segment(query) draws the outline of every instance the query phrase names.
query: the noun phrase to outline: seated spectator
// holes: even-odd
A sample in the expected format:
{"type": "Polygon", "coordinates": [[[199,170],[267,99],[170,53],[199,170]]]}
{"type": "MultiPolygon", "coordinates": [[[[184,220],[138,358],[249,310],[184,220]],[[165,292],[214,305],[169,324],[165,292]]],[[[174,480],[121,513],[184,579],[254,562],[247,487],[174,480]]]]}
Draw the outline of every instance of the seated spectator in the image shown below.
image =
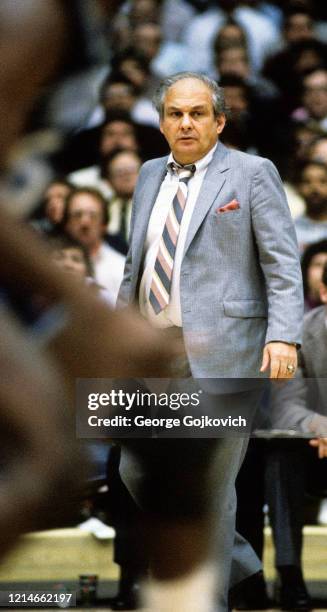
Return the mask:
{"type": "Polygon", "coordinates": [[[126,255],[128,250],[128,238],[129,234],[132,202],[132,198],[136,184],[141,164],[141,160],[138,154],[134,151],[122,150],[116,150],[104,160],[103,174],[107,176],[114,193],[109,203],[109,212],[110,220],[107,228],[108,238],[108,243],[121,253],[126,255]]]}
{"type": "Polygon", "coordinates": [[[305,207],[305,203],[303,198],[297,189],[295,183],[298,165],[311,158],[311,150],[313,143],[317,140],[317,136],[322,132],[318,128],[310,123],[303,123],[293,122],[290,124],[289,137],[289,145],[284,152],[286,164],[285,165],[285,172],[283,184],[292,216],[294,219],[304,213],[305,207]]]}
{"type": "MultiPolygon", "coordinates": [[[[263,75],[275,84],[278,88],[283,97],[283,104],[284,112],[288,114],[292,113],[296,108],[303,93],[303,79],[308,71],[319,69],[324,65],[326,54],[326,44],[314,39],[312,40],[306,40],[292,43],[283,51],[277,54],[267,61],[263,69],[263,75]]],[[[302,120],[305,120],[303,115],[302,120]]]]}
{"type": "Polygon", "coordinates": [[[305,203],[305,212],[295,220],[295,227],[300,251],[302,252],[307,245],[327,238],[327,167],[324,163],[307,161],[300,165],[297,171],[297,175],[295,180],[297,188],[305,203]]]}
{"type": "Polygon", "coordinates": [[[267,496],[276,552],[276,564],[280,581],[280,608],[290,610],[312,610],[312,604],[303,579],[301,558],[302,548],[302,530],[304,523],[304,510],[305,494],[307,489],[325,491],[327,483],[326,463],[327,451],[327,336],[326,327],[327,305],[327,267],[325,263],[320,290],[320,298],[323,306],[316,308],[306,315],[304,322],[304,334],[299,360],[299,367],[296,378],[282,386],[274,388],[272,411],[272,427],[279,429],[290,429],[313,435],[308,445],[308,440],[277,440],[269,446],[267,454],[266,485],[267,496]]]}
{"type": "MultiPolygon", "coordinates": [[[[152,100],[153,93],[158,84],[158,79],[152,74],[149,60],[137,47],[130,46],[112,56],[110,64],[111,70],[114,74],[121,74],[127,78],[140,93],[142,95],[149,100],[152,100]]],[[[137,105],[140,106],[140,101],[137,105]]]]}
{"type": "MultiPolygon", "coordinates": [[[[130,199],[133,193],[141,162],[141,160],[133,145],[130,149],[115,148],[111,151],[111,130],[109,125],[109,134],[107,134],[107,130],[104,126],[100,140],[100,151],[97,157],[100,161],[97,165],[82,169],[74,172],[68,175],[69,180],[75,187],[91,187],[100,191],[104,198],[108,201],[114,198],[117,200],[114,209],[115,220],[111,218],[109,234],[117,234],[117,217],[120,206],[118,202],[121,198],[126,199],[130,199]],[[123,169],[125,159],[119,166],[118,172],[123,175],[123,181],[118,179],[118,194],[116,188],[112,183],[109,170],[108,159],[117,152],[121,153],[126,150],[125,158],[129,159],[128,167],[133,167],[132,177],[128,170],[126,174],[123,169]]],[[[116,236],[118,241],[115,247],[121,252],[125,253],[126,243],[125,230],[122,235],[116,236]]],[[[116,174],[114,174],[114,183],[116,174]]],[[[128,208],[130,212],[130,204],[128,208]]]]}
{"type": "Polygon", "coordinates": [[[133,27],[141,23],[150,22],[155,22],[160,21],[160,15],[162,0],[132,0],[129,3],[129,21],[133,27]]]}
{"type": "Polygon", "coordinates": [[[303,280],[305,304],[305,310],[308,311],[321,305],[320,288],[323,270],[327,260],[327,239],[314,243],[313,243],[306,248],[303,254],[301,263],[302,267],[303,280]]]}
{"type": "Polygon", "coordinates": [[[253,106],[252,89],[242,78],[232,73],[233,74],[226,74],[220,79],[219,84],[224,89],[225,101],[228,112],[228,120],[222,135],[222,142],[228,146],[252,153],[257,153],[257,137],[259,134],[258,125],[260,125],[260,121],[257,116],[255,122],[252,114],[253,106]]]}
{"type": "Polygon", "coordinates": [[[84,168],[80,169],[68,174],[68,179],[74,187],[91,187],[97,189],[108,201],[113,195],[113,190],[106,176],[103,174],[102,167],[103,160],[106,155],[106,128],[105,126],[101,132],[99,147],[99,150],[96,154],[97,164],[84,168]]]}
{"type": "Polygon", "coordinates": [[[240,44],[228,43],[228,45],[214,46],[214,66],[219,76],[222,77],[226,74],[233,74],[244,79],[247,84],[251,86],[255,95],[261,99],[272,98],[277,97],[277,88],[270,82],[258,75],[253,74],[250,64],[249,57],[246,47],[240,44]]]}
{"type": "Polygon", "coordinates": [[[282,27],[285,46],[298,42],[301,42],[307,40],[311,40],[315,38],[315,24],[312,11],[310,10],[309,5],[302,1],[295,0],[297,1],[289,2],[289,4],[284,11],[284,18],[282,27]]]}
{"type": "Polygon", "coordinates": [[[58,265],[62,269],[69,274],[73,275],[75,279],[80,280],[83,284],[87,283],[92,290],[96,293],[113,309],[114,303],[110,294],[107,290],[96,283],[94,279],[94,272],[89,252],[83,244],[64,233],[59,233],[47,239],[47,245],[50,249],[52,261],[58,265]]]}
{"type": "MultiPolygon", "coordinates": [[[[149,125],[158,128],[159,123],[158,114],[153,105],[150,98],[144,95],[143,89],[137,85],[121,70],[116,72],[111,72],[109,76],[103,82],[100,92],[100,103],[106,112],[110,112],[121,109],[129,113],[134,122],[144,125],[149,125]]],[[[91,122],[96,120],[97,113],[101,113],[98,107],[91,118],[91,122]]],[[[100,116],[103,117],[103,111],[100,116]]]]}
{"type": "Polygon", "coordinates": [[[67,173],[87,167],[91,167],[99,163],[102,155],[108,154],[116,148],[126,148],[136,150],[139,148],[135,125],[128,114],[122,111],[107,114],[104,121],[98,126],[93,128],[82,130],[71,137],[67,143],[61,154],[60,164],[67,173]]]}
{"type": "Polygon", "coordinates": [[[130,114],[133,120],[133,111],[137,102],[138,95],[138,91],[132,83],[129,78],[120,73],[110,73],[103,81],[99,90],[99,103],[92,112],[88,120],[87,127],[93,127],[103,121],[105,113],[111,113],[117,110],[130,114]]]}
{"type": "Polygon", "coordinates": [[[271,21],[256,8],[240,5],[234,0],[220,0],[219,7],[210,5],[208,9],[193,18],[187,25],[184,31],[183,41],[188,45],[190,54],[194,54],[193,60],[198,63],[192,69],[211,74],[213,70],[212,59],[212,45],[217,32],[227,20],[231,18],[243,28],[247,36],[251,64],[255,73],[259,72],[267,55],[279,44],[279,30],[271,21]]]}
{"type": "Polygon", "coordinates": [[[218,31],[214,40],[213,45],[213,51],[216,52],[216,50],[221,48],[235,45],[236,46],[241,46],[245,48],[248,46],[247,37],[245,30],[233,19],[229,17],[218,31]]]}
{"type": "Polygon", "coordinates": [[[51,259],[63,269],[67,272],[74,275],[78,279],[84,279],[93,277],[93,270],[91,260],[88,252],[84,245],[66,234],[57,234],[57,235],[48,239],[47,244],[51,253],[51,259]]]}
{"type": "MultiPolygon", "coordinates": [[[[292,124],[292,133],[291,137],[292,141],[292,148],[291,152],[292,160],[295,159],[295,165],[306,160],[312,159],[316,161],[312,156],[312,148],[315,144],[321,138],[324,133],[322,130],[311,122],[300,122],[294,121],[292,124]]],[[[316,160],[320,162],[325,160],[316,160]]]]}
{"type": "Polygon", "coordinates": [[[128,115],[129,114],[116,112],[107,115],[106,120],[101,127],[99,136],[100,136],[98,159],[102,156],[108,155],[118,148],[123,149],[127,149],[135,151],[139,150],[139,144],[138,133],[135,125],[128,115]]]}
{"type": "Polygon", "coordinates": [[[271,99],[257,98],[256,89],[248,81],[232,71],[223,75],[219,81],[219,85],[224,88],[226,104],[229,111],[227,124],[222,135],[222,142],[229,146],[254,154],[258,153],[263,156],[273,159],[281,173],[286,161],[284,152],[287,151],[289,127],[284,118],[279,116],[275,103],[271,99]],[[267,136],[267,125],[274,122],[274,130],[270,132],[269,140],[267,136]]]}
{"type": "Polygon", "coordinates": [[[114,112],[106,115],[104,122],[99,126],[89,129],[83,130],[73,136],[67,143],[61,154],[59,163],[62,170],[67,173],[87,167],[91,167],[99,163],[102,156],[107,155],[117,148],[123,149],[138,150],[144,160],[150,159],[156,157],[161,156],[167,153],[167,145],[159,130],[148,126],[142,126],[133,122],[128,113],[117,110],[114,112]]]}
{"type": "Polygon", "coordinates": [[[227,73],[219,79],[219,84],[224,90],[225,102],[228,109],[228,119],[239,120],[245,116],[250,114],[250,107],[252,90],[242,77],[232,72],[231,73],[227,73]]]}
{"type": "Polygon", "coordinates": [[[142,52],[150,63],[151,71],[156,77],[162,78],[171,74],[187,70],[191,70],[193,66],[192,57],[188,52],[188,50],[184,44],[163,39],[161,26],[155,22],[145,22],[137,24],[132,30],[131,37],[133,46],[142,52]]]}
{"type": "Polygon", "coordinates": [[[65,179],[57,179],[52,181],[45,192],[43,201],[38,209],[32,214],[32,225],[37,229],[47,234],[51,233],[59,226],[62,221],[64,212],[66,198],[73,189],[73,185],[65,179]]]}
{"type": "Polygon", "coordinates": [[[308,158],[313,161],[324,162],[327,166],[327,136],[322,136],[314,141],[311,146],[308,153],[308,158]]]}
{"type": "MultiPolygon", "coordinates": [[[[115,82],[115,89],[113,95],[113,83],[109,78],[103,82],[100,92],[98,112],[101,110],[101,117],[124,111],[128,115],[135,125],[138,140],[139,140],[141,149],[152,150],[152,156],[156,157],[156,150],[167,150],[164,139],[159,130],[159,120],[157,112],[149,99],[147,109],[149,121],[137,117],[137,104],[132,105],[125,103],[121,104],[123,88],[118,89],[118,81],[115,82]]],[[[125,82],[124,87],[129,87],[132,92],[132,85],[125,82]]]]}
{"type": "Polygon", "coordinates": [[[302,106],[294,111],[293,118],[300,121],[306,121],[310,120],[316,123],[321,128],[327,132],[327,69],[323,68],[318,68],[309,72],[303,79],[302,106]]]}
{"type": "Polygon", "coordinates": [[[62,225],[63,230],[70,236],[85,246],[89,254],[94,270],[94,275],[97,283],[105,288],[109,291],[112,302],[115,304],[121,282],[123,277],[124,267],[124,257],[110,246],[104,242],[104,238],[109,220],[108,213],[108,204],[100,192],[94,189],[85,187],[73,190],[67,198],[62,225]]]}
{"type": "Polygon", "coordinates": [[[212,44],[212,57],[215,71],[221,75],[226,73],[234,73],[242,77],[247,80],[251,80],[252,84],[257,83],[257,78],[272,96],[276,89],[272,83],[261,77],[253,64],[249,48],[249,43],[248,36],[245,29],[232,18],[228,18],[217,32],[212,44]],[[219,59],[220,54],[227,49],[233,49],[233,52],[227,53],[223,53],[223,58],[219,59]],[[221,62],[223,65],[220,70],[217,66],[221,62]],[[233,61],[233,55],[236,59],[237,67],[233,61]]]}
{"type": "Polygon", "coordinates": [[[315,23],[312,10],[309,5],[304,2],[296,0],[289,2],[287,7],[284,9],[284,13],[282,27],[282,49],[276,53],[267,58],[264,68],[264,72],[268,78],[272,79],[282,90],[285,85],[284,79],[285,61],[288,66],[291,50],[296,48],[296,45],[317,40],[315,29],[315,23]]]}

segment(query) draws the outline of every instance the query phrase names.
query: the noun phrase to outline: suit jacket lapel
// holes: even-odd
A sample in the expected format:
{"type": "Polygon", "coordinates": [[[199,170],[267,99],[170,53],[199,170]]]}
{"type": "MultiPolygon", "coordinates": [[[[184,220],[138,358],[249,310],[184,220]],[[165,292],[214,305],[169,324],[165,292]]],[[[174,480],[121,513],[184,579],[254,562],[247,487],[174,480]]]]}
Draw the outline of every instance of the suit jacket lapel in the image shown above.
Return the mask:
{"type": "Polygon", "coordinates": [[[184,254],[186,253],[194,237],[222,187],[226,179],[224,175],[224,171],[229,168],[229,153],[227,148],[219,142],[213,158],[207,170],[196,202],[188,231],[185,245],[184,254]]]}

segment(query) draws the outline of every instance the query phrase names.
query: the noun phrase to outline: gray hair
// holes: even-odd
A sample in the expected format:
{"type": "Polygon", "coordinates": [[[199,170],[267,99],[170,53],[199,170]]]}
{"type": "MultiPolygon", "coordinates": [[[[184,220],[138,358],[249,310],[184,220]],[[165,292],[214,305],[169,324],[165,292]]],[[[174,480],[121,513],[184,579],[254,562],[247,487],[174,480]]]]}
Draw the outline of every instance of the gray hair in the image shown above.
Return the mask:
{"type": "Polygon", "coordinates": [[[153,103],[161,118],[163,117],[164,111],[164,105],[165,99],[168,89],[180,80],[189,79],[197,79],[206,85],[211,92],[212,96],[213,110],[215,116],[226,113],[225,99],[223,89],[219,87],[216,81],[200,73],[184,71],[186,72],[180,72],[164,79],[160,84],[153,98],[153,103]]]}

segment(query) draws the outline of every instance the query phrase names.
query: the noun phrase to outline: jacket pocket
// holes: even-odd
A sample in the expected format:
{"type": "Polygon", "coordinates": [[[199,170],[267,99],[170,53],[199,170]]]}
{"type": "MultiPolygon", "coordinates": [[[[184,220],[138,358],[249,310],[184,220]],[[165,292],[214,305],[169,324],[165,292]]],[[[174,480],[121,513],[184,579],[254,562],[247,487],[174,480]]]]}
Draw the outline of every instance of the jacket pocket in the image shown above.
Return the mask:
{"type": "Polygon", "coordinates": [[[234,300],[232,301],[223,301],[224,314],[229,317],[244,318],[267,318],[267,306],[263,301],[259,300],[234,300]]]}
{"type": "Polygon", "coordinates": [[[241,208],[236,209],[223,212],[218,212],[219,208],[217,208],[214,213],[216,219],[220,222],[224,220],[229,219],[229,220],[233,219],[234,221],[242,216],[242,212],[241,208]]]}

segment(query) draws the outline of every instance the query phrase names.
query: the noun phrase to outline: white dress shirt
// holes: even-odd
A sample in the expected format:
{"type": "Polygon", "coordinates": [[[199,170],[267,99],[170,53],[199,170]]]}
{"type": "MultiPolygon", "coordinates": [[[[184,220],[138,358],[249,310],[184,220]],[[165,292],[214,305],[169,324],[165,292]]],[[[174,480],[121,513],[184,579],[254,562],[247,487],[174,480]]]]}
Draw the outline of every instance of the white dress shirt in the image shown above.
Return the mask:
{"type": "Polygon", "coordinates": [[[115,306],[121,282],[123,278],[125,261],[125,257],[110,246],[103,242],[95,256],[91,257],[94,270],[94,276],[97,283],[108,291],[112,302],[115,306]]]}
{"type": "Polygon", "coordinates": [[[188,183],[188,196],[182,219],[175,254],[169,305],[162,311],[156,315],[149,300],[149,295],[155,263],[158,252],[159,244],[170,207],[177,192],[179,179],[177,175],[169,168],[169,164],[175,160],[171,152],[167,164],[168,170],[162,183],[149,220],[144,249],[144,268],[140,284],[139,301],[141,314],[145,317],[156,327],[165,328],[173,326],[182,327],[182,322],[180,296],[180,273],[186,238],[192,215],[201,186],[217,145],[217,144],[201,159],[195,162],[196,171],[188,183]]]}

